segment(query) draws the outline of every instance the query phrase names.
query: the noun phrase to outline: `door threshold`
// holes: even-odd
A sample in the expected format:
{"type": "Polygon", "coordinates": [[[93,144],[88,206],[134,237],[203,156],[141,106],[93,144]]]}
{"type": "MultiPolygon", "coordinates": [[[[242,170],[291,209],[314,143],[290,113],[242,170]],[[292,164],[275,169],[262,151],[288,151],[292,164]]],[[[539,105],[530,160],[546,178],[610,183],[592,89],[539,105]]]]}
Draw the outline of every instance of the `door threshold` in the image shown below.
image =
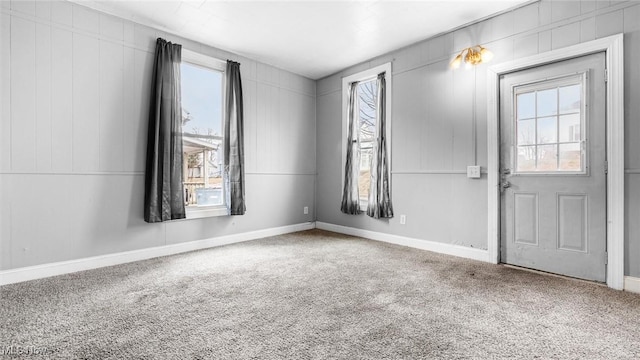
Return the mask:
{"type": "Polygon", "coordinates": [[[542,275],[550,276],[564,279],[576,281],[607,287],[607,283],[590,280],[587,280],[570,276],[553,273],[535,269],[520,266],[509,264],[504,263],[500,263],[500,265],[517,270],[520,270],[542,275]]]}

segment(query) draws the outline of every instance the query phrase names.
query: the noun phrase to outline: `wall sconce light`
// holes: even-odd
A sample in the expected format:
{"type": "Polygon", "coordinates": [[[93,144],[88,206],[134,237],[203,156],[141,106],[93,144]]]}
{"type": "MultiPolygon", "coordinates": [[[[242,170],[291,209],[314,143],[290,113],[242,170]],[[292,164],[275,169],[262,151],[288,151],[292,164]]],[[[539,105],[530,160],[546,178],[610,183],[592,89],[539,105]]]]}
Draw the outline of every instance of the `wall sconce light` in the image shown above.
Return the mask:
{"type": "Polygon", "coordinates": [[[452,69],[456,69],[460,67],[461,64],[464,60],[466,68],[483,63],[490,61],[493,57],[493,53],[487,49],[479,45],[475,45],[477,46],[469,47],[464,49],[450,62],[450,66],[452,69]]]}

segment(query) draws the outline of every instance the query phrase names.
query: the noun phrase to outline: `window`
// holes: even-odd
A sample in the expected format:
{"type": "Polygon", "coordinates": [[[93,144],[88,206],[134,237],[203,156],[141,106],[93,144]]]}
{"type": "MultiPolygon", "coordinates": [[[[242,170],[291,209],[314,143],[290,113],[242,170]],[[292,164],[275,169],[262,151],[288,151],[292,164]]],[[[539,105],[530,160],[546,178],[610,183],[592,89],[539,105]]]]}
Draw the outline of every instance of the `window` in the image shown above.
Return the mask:
{"type": "Polygon", "coordinates": [[[516,148],[517,152],[515,168],[518,173],[585,173],[585,110],[585,95],[586,73],[522,86],[514,87],[516,148]]]}
{"type": "Polygon", "coordinates": [[[367,205],[370,187],[371,161],[373,154],[373,149],[376,138],[377,83],[375,79],[358,83],[359,121],[357,138],[358,148],[360,153],[359,176],[358,183],[361,208],[367,205]]]}
{"type": "MultiPolygon", "coordinates": [[[[370,178],[374,147],[379,135],[376,131],[377,111],[377,77],[379,73],[385,72],[387,85],[386,104],[387,121],[385,131],[390,135],[390,108],[391,98],[389,89],[391,89],[391,64],[389,63],[343,78],[343,113],[342,154],[343,164],[342,169],[344,173],[344,163],[346,156],[346,148],[348,124],[347,113],[348,94],[350,84],[358,81],[358,103],[359,113],[356,118],[358,131],[354,136],[359,154],[356,158],[359,162],[356,166],[358,170],[358,189],[361,211],[367,208],[370,187],[370,178]]],[[[389,162],[391,157],[391,149],[390,136],[387,136],[387,147],[389,162]]]]}
{"type": "Polygon", "coordinates": [[[224,134],[223,130],[224,62],[183,49],[181,68],[181,77],[183,156],[185,203],[188,218],[226,214],[224,199],[223,168],[224,163],[223,154],[224,134]]]}

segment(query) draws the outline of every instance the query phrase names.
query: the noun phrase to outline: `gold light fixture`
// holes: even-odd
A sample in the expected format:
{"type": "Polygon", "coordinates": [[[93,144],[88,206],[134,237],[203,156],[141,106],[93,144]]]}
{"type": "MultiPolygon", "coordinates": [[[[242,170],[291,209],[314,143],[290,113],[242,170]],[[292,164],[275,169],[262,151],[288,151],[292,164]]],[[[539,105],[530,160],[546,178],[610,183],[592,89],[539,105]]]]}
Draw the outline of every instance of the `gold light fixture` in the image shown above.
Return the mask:
{"type": "Polygon", "coordinates": [[[450,63],[450,67],[453,69],[458,69],[464,60],[466,68],[483,63],[490,61],[493,57],[493,53],[487,49],[479,45],[474,46],[466,48],[461,51],[450,63]]]}

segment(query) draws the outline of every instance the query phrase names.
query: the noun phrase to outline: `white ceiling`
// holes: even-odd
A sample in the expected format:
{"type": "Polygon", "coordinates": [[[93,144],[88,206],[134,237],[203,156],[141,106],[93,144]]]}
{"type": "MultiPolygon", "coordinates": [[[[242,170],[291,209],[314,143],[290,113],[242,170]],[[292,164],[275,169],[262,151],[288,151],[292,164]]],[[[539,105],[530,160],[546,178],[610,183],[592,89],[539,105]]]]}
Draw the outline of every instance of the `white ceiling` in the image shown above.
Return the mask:
{"type": "Polygon", "coordinates": [[[365,1],[226,1],[207,0],[155,1],[73,0],[83,5],[253,59],[314,79],[321,78],[358,63],[519,5],[530,0],[513,0],[383,1],[379,0],[365,1]]]}

